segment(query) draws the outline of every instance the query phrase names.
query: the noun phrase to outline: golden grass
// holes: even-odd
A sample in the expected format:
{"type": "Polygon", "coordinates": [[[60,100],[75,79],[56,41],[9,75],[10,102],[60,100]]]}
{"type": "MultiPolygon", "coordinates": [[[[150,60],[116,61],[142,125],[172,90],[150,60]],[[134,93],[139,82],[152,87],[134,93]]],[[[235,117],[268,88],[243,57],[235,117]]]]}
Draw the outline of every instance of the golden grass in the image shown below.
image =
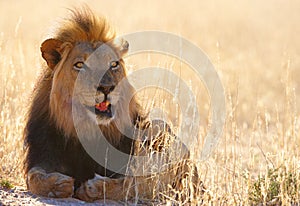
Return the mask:
{"type": "MultiPolygon", "coordinates": [[[[120,34],[144,30],[161,30],[178,34],[195,43],[206,52],[214,64],[221,78],[226,91],[227,115],[224,133],[214,154],[205,162],[198,165],[201,170],[201,176],[211,197],[204,203],[235,205],[265,203],[280,203],[284,205],[300,201],[300,156],[299,152],[300,136],[299,132],[300,78],[300,21],[300,3],[296,1],[223,1],[203,2],[194,0],[187,3],[170,1],[121,1],[114,0],[109,2],[103,1],[86,1],[94,10],[107,16],[118,29],[120,34]]],[[[0,73],[1,77],[0,88],[0,179],[7,179],[16,184],[24,185],[22,170],[23,145],[22,134],[24,119],[32,88],[39,71],[42,60],[39,51],[39,45],[48,35],[50,26],[56,25],[54,21],[66,14],[65,8],[79,5],[74,1],[37,2],[33,1],[0,1],[0,73]]],[[[128,59],[128,63],[135,69],[141,66],[156,65],[170,65],[173,60],[165,57],[161,59],[154,54],[150,58],[144,57],[128,59]]],[[[209,123],[208,116],[209,102],[204,90],[200,88],[196,91],[204,102],[200,101],[201,113],[201,135],[205,135],[209,123]]],[[[183,75],[189,81],[189,75],[183,75]]]]}

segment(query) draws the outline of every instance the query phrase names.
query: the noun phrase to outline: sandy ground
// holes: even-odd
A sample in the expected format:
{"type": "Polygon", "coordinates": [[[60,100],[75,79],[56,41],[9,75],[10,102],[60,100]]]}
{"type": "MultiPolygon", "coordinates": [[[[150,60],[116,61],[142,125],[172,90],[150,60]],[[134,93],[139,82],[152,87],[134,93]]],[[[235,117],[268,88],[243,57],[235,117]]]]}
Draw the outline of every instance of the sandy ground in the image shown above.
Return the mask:
{"type": "Polygon", "coordinates": [[[95,206],[109,205],[114,206],[124,205],[124,203],[117,202],[113,201],[98,201],[93,203],[89,203],[72,198],[62,198],[64,199],[52,198],[40,197],[33,194],[29,192],[24,188],[20,187],[16,187],[10,190],[4,189],[0,187],[0,206],[12,205],[20,206],[18,205],[30,206],[34,205],[35,206],[60,205],[58,206],[78,206],[82,205],[95,206]]]}

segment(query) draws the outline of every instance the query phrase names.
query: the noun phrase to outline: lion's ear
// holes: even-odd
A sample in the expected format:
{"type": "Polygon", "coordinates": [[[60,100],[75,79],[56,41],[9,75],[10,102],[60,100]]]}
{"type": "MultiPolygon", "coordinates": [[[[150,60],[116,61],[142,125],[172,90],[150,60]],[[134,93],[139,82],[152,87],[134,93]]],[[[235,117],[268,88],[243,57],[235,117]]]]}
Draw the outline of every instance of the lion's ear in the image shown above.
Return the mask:
{"type": "Polygon", "coordinates": [[[124,39],[116,39],[115,41],[114,39],[114,44],[115,44],[121,57],[127,53],[129,48],[129,43],[124,39]]]}
{"type": "Polygon", "coordinates": [[[126,54],[128,51],[129,47],[129,43],[125,40],[123,38],[121,45],[120,51],[122,55],[126,54]]]}
{"type": "Polygon", "coordinates": [[[53,69],[60,60],[61,58],[61,47],[63,43],[62,41],[55,39],[47,39],[42,43],[41,48],[42,56],[46,61],[49,67],[49,68],[53,69]]]}

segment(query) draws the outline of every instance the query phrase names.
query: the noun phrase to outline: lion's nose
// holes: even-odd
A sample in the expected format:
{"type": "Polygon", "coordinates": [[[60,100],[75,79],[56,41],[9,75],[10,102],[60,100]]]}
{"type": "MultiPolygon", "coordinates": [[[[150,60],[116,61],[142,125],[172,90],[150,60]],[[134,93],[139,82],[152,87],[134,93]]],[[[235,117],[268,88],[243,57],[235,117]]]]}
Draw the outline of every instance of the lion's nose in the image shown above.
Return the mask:
{"type": "Polygon", "coordinates": [[[99,91],[106,95],[113,91],[115,87],[116,86],[111,85],[113,86],[98,86],[97,91],[99,91]]]}

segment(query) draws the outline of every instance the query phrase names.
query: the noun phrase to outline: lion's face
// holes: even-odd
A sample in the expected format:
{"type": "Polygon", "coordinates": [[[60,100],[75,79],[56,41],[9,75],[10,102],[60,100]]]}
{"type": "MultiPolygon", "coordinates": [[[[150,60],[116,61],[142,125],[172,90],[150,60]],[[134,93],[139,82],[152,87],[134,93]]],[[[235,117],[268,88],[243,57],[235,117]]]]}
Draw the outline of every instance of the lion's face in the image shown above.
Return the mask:
{"type": "Polygon", "coordinates": [[[96,117],[98,124],[107,124],[116,116],[116,112],[118,112],[118,104],[121,100],[121,95],[117,87],[121,81],[126,75],[123,61],[118,51],[110,45],[98,42],[93,44],[85,42],[77,44],[71,52],[70,55],[69,62],[65,62],[72,67],[71,69],[77,76],[76,87],[74,90],[74,97],[78,97],[80,101],[84,106],[89,116],[93,119],[96,117]]]}
{"type": "Polygon", "coordinates": [[[50,98],[54,103],[49,105],[54,110],[61,110],[62,113],[67,113],[72,111],[62,111],[70,109],[72,103],[73,109],[78,104],[88,117],[92,119],[101,125],[107,125],[115,118],[120,117],[125,96],[130,96],[131,89],[123,87],[129,84],[123,84],[119,87],[120,82],[126,77],[126,74],[122,57],[124,53],[128,50],[128,43],[124,41],[118,46],[112,43],[90,42],[79,42],[74,45],[60,42],[51,38],[43,43],[41,48],[44,59],[46,59],[49,68],[53,69],[53,80],[50,98]]]}

